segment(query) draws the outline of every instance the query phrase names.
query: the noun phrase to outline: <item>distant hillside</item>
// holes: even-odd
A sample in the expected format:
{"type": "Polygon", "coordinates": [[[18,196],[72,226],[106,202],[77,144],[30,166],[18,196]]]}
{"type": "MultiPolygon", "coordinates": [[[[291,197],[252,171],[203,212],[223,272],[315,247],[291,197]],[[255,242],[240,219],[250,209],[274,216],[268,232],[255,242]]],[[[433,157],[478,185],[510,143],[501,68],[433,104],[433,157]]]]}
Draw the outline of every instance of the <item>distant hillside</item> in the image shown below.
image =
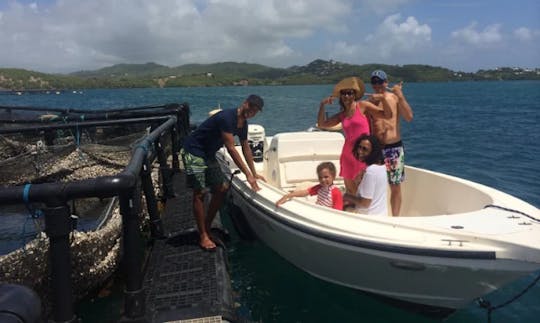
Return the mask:
{"type": "Polygon", "coordinates": [[[375,69],[384,69],[392,81],[421,82],[436,82],[486,80],[540,80],[540,69],[529,70],[518,68],[501,68],[493,70],[481,70],[475,73],[456,72],[445,68],[426,65],[396,65],[374,64],[354,65],[340,62],[317,59],[304,66],[294,66],[287,68],[273,68],[258,64],[227,62],[208,64],[189,64],[176,67],[170,67],[154,63],[138,64],[120,64],[91,71],[81,71],[69,74],[48,74],[20,69],[0,69],[0,90],[51,89],[108,88],[160,87],[207,86],[256,85],[328,84],[334,83],[345,77],[354,75],[359,77],[365,81],[369,80],[370,73],[375,69]]]}
{"type": "Polygon", "coordinates": [[[73,76],[84,78],[112,78],[125,76],[140,77],[152,77],[164,75],[168,75],[171,68],[166,66],[153,63],[148,63],[144,64],[119,64],[108,67],[103,68],[93,71],[81,71],[69,74],[73,76]]]}

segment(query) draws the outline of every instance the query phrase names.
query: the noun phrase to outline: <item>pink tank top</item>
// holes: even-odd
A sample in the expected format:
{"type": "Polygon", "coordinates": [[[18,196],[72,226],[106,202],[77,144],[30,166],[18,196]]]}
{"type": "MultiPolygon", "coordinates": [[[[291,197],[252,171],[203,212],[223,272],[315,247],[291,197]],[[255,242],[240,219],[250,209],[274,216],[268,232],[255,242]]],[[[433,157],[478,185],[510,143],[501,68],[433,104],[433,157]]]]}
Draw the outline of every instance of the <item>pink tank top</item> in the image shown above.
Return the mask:
{"type": "Polygon", "coordinates": [[[345,117],[344,113],[341,114],[341,119],[345,140],[340,159],[340,176],[346,179],[354,179],[359,172],[365,170],[366,166],[365,163],[357,160],[352,153],[352,149],[355,141],[361,135],[370,133],[369,122],[366,116],[361,112],[358,102],[354,114],[350,117],[345,117]]]}

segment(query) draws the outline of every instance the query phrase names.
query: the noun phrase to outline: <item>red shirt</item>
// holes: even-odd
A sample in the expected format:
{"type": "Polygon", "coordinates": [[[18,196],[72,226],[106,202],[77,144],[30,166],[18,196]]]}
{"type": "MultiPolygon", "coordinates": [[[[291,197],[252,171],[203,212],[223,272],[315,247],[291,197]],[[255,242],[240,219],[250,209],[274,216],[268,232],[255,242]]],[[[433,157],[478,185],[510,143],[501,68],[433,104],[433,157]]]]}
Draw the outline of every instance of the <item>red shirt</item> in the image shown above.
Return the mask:
{"type": "Polygon", "coordinates": [[[309,188],[308,191],[310,195],[317,195],[317,199],[316,203],[320,205],[331,207],[339,210],[343,210],[343,200],[341,191],[335,185],[331,185],[327,187],[323,187],[323,186],[319,184],[309,188]]]}

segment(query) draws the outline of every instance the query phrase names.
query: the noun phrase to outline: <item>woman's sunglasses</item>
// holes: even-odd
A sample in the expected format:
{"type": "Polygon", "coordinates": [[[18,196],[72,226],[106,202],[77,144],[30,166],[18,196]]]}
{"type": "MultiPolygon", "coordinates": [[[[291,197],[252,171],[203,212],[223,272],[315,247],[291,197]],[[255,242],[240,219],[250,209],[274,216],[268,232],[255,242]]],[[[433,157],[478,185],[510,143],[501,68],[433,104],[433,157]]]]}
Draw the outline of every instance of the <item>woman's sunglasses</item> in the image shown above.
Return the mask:
{"type": "Polygon", "coordinates": [[[341,90],[340,93],[341,96],[353,96],[355,95],[355,91],[353,90],[341,90]]]}

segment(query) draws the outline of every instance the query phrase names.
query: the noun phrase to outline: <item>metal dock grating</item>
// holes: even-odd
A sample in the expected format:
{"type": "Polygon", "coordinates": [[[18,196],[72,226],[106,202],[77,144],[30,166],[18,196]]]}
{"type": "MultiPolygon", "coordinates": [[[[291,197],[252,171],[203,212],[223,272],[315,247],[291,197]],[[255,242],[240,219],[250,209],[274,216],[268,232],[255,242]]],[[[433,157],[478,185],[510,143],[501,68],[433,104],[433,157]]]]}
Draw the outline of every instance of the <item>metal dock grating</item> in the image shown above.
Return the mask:
{"type": "MultiPolygon", "coordinates": [[[[149,258],[144,280],[144,287],[146,291],[146,299],[147,317],[150,322],[210,322],[235,321],[230,280],[227,269],[226,251],[219,246],[215,252],[205,252],[198,246],[198,235],[192,213],[191,198],[191,191],[185,188],[185,177],[184,173],[174,174],[174,188],[177,195],[167,201],[163,217],[164,228],[169,234],[169,238],[155,241],[149,258]]],[[[214,234],[220,233],[213,230],[214,234]]]]}

